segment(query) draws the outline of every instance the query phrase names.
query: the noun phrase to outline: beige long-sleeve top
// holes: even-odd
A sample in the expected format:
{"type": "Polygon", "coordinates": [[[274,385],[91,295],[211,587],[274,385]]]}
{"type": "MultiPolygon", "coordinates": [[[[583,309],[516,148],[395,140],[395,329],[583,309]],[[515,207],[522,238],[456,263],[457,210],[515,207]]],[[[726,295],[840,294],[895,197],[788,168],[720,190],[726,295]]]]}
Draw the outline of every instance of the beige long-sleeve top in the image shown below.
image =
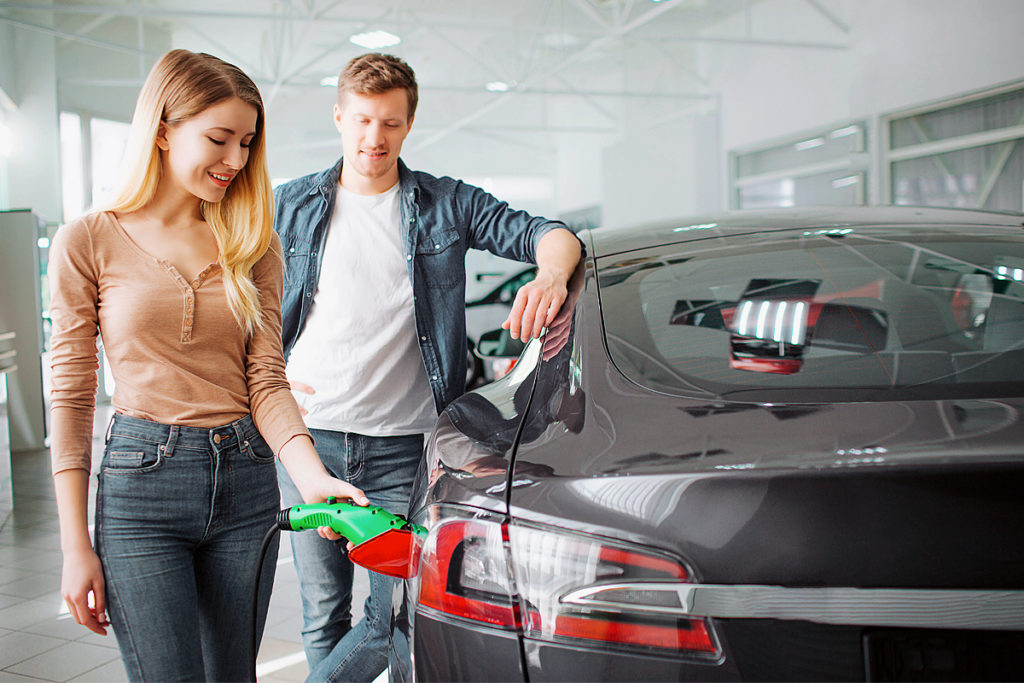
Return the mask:
{"type": "Polygon", "coordinates": [[[111,212],[85,215],[58,230],[51,248],[49,261],[52,389],[51,398],[51,452],[53,473],[72,468],[90,470],[97,373],[97,334],[101,339],[116,386],[111,402],[118,413],[168,424],[209,428],[224,425],[251,413],[257,427],[275,453],[291,438],[308,433],[289,388],[282,354],[281,319],[282,258],[280,242],[276,235],[266,255],[255,265],[252,275],[263,311],[265,325],[248,339],[230,311],[219,264],[211,264],[190,283],[167,261],[152,256],[135,244],[111,212]]]}

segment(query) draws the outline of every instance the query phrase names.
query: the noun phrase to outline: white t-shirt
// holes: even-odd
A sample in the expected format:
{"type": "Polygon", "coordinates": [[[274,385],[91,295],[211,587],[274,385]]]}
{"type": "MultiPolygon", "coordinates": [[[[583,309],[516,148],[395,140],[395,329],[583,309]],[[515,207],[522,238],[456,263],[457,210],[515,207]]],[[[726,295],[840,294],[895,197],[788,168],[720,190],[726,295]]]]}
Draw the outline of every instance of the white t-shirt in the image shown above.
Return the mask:
{"type": "Polygon", "coordinates": [[[288,379],[314,387],[314,395],[294,392],[299,404],[308,411],[305,420],[308,427],[376,436],[395,436],[428,432],[438,417],[416,339],[412,290],[409,278],[400,223],[399,188],[398,184],[380,195],[358,195],[339,187],[325,245],[317,292],[302,331],[292,349],[287,366],[288,379]]]}

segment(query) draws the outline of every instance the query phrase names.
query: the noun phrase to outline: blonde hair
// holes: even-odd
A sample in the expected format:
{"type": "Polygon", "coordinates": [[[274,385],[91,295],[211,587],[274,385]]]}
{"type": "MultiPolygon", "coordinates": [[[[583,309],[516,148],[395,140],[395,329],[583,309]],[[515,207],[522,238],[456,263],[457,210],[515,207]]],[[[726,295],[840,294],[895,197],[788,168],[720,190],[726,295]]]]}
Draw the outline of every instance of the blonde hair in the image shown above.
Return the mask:
{"type": "Polygon", "coordinates": [[[268,251],[273,231],[273,196],[267,167],[263,102],[255,83],[237,67],[209,54],[177,49],[166,53],[152,68],[138,97],[124,159],[121,182],[113,200],[104,209],[127,214],[145,207],[155,196],[162,174],[161,157],[156,142],[160,125],[174,126],[225,100],[236,96],[257,109],[256,132],[250,143],[247,163],[235,177],[222,200],[218,202],[201,201],[200,210],[216,239],[228,303],[236,320],[248,336],[264,325],[258,290],[252,280],[252,268],[268,251]]]}

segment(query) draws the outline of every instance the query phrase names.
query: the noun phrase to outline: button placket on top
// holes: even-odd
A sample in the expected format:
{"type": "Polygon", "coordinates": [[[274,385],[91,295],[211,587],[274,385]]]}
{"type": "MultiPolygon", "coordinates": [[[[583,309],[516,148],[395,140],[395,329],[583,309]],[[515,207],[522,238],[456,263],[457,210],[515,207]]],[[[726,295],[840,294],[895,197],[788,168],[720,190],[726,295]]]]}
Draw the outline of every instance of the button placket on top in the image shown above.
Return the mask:
{"type": "Polygon", "coordinates": [[[160,260],[161,264],[172,277],[182,291],[183,299],[182,323],[180,337],[181,343],[190,343],[193,338],[193,332],[196,303],[196,292],[206,280],[209,275],[219,264],[213,263],[209,264],[206,268],[197,275],[190,284],[171,263],[165,260],[160,260]]]}

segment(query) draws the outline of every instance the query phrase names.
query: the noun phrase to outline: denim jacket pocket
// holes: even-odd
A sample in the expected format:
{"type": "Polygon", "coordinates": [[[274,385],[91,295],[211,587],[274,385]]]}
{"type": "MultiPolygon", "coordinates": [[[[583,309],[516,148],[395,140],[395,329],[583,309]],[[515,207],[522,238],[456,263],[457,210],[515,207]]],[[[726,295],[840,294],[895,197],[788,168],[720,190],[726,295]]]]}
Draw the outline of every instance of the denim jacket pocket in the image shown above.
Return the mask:
{"type": "Polygon", "coordinates": [[[416,260],[424,275],[427,286],[433,288],[446,288],[456,286],[461,280],[465,270],[465,260],[463,251],[455,247],[461,241],[458,231],[452,227],[445,227],[431,232],[430,234],[421,236],[416,251],[416,260]]]}
{"type": "Polygon", "coordinates": [[[284,262],[283,267],[284,273],[283,284],[285,288],[301,287],[303,283],[308,277],[308,268],[310,255],[307,250],[301,253],[297,247],[284,248],[284,262]]]}

